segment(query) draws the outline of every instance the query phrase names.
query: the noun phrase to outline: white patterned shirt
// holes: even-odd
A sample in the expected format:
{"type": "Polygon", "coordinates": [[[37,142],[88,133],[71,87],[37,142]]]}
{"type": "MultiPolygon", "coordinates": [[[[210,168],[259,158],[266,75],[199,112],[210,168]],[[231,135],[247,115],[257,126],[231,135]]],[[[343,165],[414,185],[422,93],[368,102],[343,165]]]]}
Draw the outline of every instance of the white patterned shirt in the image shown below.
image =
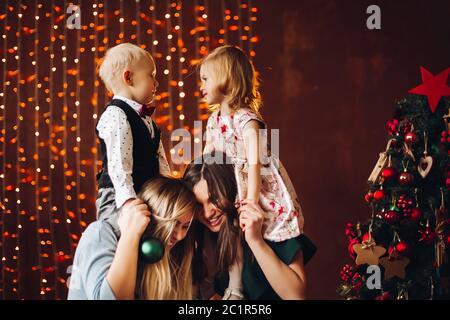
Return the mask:
{"type": "MultiPolygon", "coordinates": [[[[116,207],[121,208],[124,203],[129,199],[137,196],[133,186],[132,174],[133,170],[133,139],[130,125],[127,119],[125,112],[117,106],[111,105],[104,111],[99,120],[97,127],[100,138],[104,140],[106,146],[108,163],[108,172],[114,187],[116,195],[116,207]]],[[[162,141],[160,139],[158,154],[160,173],[164,175],[170,175],[171,171],[166,157],[162,141]]],[[[114,95],[112,99],[119,99],[125,102],[135,110],[138,114],[142,105],[135,101],[119,95],[114,95]]],[[[153,139],[155,134],[152,123],[152,118],[146,115],[143,119],[153,139]]]]}

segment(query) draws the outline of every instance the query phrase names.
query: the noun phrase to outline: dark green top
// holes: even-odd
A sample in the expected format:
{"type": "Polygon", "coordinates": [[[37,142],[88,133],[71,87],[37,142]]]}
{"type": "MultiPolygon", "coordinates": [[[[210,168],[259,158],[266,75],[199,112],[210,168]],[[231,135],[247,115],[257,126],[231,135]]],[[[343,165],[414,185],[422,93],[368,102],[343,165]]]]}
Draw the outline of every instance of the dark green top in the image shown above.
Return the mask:
{"type": "MultiPolygon", "coordinates": [[[[244,265],[242,279],[245,298],[251,300],[279,300],[281,299],[272,288],[256,260],[252,255],[251,251],[248,247],[244,247],[244,265]]],[[[303,234],[297,237],[280,242],[265,241],[280,259],[287,265],[291,264],[298,251],[301,250],[303,254],[304,264],[305,266],[314,255],[317,249],[313,242],[306,236],[303,234]]],[[[223,296],[224,292],[228,284],[228,274],[220,277],[216,277],[215,286],[218,293],[223,296]]]]}

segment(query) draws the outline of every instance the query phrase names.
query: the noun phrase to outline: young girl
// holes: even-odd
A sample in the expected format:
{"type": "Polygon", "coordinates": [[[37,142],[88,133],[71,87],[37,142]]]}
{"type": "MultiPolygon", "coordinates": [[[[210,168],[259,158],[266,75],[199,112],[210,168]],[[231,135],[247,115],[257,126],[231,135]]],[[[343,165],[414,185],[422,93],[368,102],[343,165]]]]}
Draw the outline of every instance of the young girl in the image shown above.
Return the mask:
{"type": "Polygon", "coordinates": [[[68,299],[95,299],[146,299],[150,300],[159,299],[191,299],[193,290],[192,283],[192,273],[193,243],[192,235],[188,233],[193,217],[200,210],[194,195],[182,181],[171,178],[159,177],[151,180],[144,185],[137,199],[133,200],[129,206],[124,207],[116,225],[108,220],[99,220],[91,223],[82,236],[75,254],[72,276],[70,281],[68,299]],[[164,257],[156,263],[146,265],[138,262],[138,247],[140,238],[145,232],[161,240],[165,247],[164,257]],[[114,226],[118,225],[119,230],[114,226]]]}
{"type": "MultiPolygon", "coordinates": [[[[267,130],[258,130],[268,128],[260,115],[261,98],[258,89],[257,75],[253,65],[241,49],[233,46],[223,46],[215,49],[200,63],[201,91],[203,96],[213,111],[207,122],[205,154],[209,153],[214,150],[224,152],[231,160],[234,166],[238,189],[238,201],[246,201],[258,203],[266,214],[263,228],[264,238],[270,241],[279,242],[296,237],[303,233],[303,217],[301,208],[291,181],[286,171],[279,160],[273,155],[267,155],[267,130]]],[[[240,226],[245,231],[245,224],[240,226]]]]}

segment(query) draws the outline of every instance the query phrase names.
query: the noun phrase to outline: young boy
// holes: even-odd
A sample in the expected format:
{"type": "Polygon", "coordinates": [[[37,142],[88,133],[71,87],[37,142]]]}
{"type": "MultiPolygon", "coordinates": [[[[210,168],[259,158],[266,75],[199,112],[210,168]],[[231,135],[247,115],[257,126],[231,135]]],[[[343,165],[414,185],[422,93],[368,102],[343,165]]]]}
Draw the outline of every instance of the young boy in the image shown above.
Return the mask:
{"type": "Polygon", "coordinates": [[[161,132],[151,118],[154,108],[147,105],[152,102],[158,83],[155,78],[156,70],[154,60],[147,51],[135,45],[128,43],[123,43],[111,48],[107,51],[98,73],[106,86],[114,95],[112,101],[107,105],[98,122],[96,132],[100,141],[103,167],[97,176],[99,188],[96,204],[98,219],[112,219],[113,225],[118,231],[117,218],[117,212],[132,201],[147,180],[160,174],[170,175],[170,168],[168,164],[160,137],[161,132]]]}

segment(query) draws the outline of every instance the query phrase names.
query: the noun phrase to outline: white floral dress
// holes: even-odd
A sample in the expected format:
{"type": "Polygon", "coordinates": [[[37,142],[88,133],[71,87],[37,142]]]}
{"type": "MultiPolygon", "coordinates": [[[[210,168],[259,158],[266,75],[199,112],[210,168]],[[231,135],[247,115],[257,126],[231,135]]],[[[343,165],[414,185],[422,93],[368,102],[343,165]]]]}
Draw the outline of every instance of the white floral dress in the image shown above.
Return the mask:
{"type": "MultiPolygon", "coordinates": [[[[262,162],[261,169],[261,186],[259,204],[266,214],[264,238],[271,241],[278,242],[296,237],[303,233],[304,220],[301,208],[293,185],[284,167],[275,155],[268,156],[267,149],[267,130],[260,130],[260,141],[263,148],[260,158],[262,162]]],[[[219,110],[214,111],[209,118],[206,129],[214,149],[225,153],[233,163],[238,187],[238,200],[246,199],[248,175],[248,163],[245,150],[243,131],[244,126],[251,120],[256,120],[267,127],[263,120],[248,108],[242,108],[229,115],[222,116],[219,110]]]]}

